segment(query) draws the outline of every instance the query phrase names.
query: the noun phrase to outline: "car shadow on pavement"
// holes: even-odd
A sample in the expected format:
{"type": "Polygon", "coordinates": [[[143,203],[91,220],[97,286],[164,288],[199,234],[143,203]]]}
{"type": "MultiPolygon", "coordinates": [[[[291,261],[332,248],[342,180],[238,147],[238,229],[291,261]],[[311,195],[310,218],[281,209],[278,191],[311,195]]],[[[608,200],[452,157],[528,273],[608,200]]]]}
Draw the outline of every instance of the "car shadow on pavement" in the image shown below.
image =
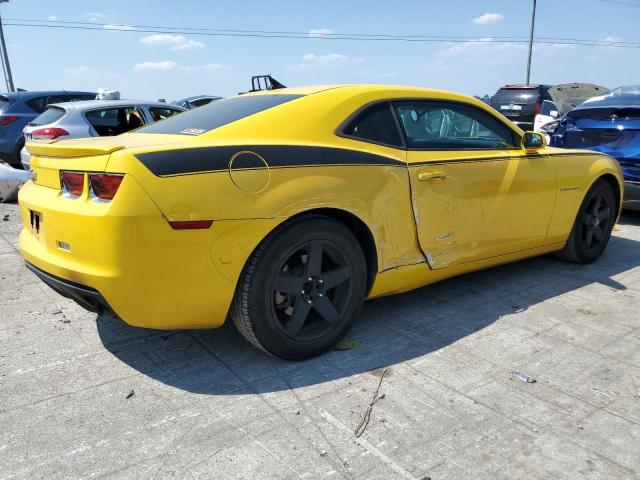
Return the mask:
{"type": "MultiPolygon", "coordinates": [[[[367,302],[353,329],[337,349],[310,360],[299,362],[289,362],[271,357],[247,343],[230,323],[217,330],[161,331],[129,327],[119,320],[105,315],[97,318],[98,332],[105,348],[131,367],[159,382],[190,392],[215,395],[265,393],[309,386],[340,379],[422,357],[471,336],[479,335],[498,319],[515,313],[520,322],[551,322],[538,309],[528,310],[538,304],[597,282],[613,290],[625,290],[625,286],[612,278],[640,265],[640,242],[615,235],[601,258],[593,264],[582,266],[561,262],[550,256],[544,256],[461,276],[410,292],[367,302]]],[[[640,216],[625,215],[624,221],[637,224],[640,216]]],[[[519,340],[514,337],[513,342],[505,342],[506,349],[519,340]]]]}

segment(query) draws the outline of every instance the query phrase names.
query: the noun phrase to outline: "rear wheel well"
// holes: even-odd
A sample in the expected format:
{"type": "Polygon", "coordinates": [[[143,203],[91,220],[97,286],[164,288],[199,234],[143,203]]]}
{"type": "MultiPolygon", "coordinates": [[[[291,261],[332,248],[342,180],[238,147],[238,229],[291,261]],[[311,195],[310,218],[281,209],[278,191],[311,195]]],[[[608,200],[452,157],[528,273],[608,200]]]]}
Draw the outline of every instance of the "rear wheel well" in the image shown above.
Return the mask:
{"type": "Polygon", "coordinates": [[[615,176],[611,174],[605,174],[599,177],[597,181],[603,180],[608,182],[613,189],[614,190],[616,206],[616,219],[621,209],[621,193],[620,186],[615,176]]]}
{"type": "Polygon", "coordinates": [[[367,269],[367,294],[372,287],[378,268],[378,259],[376,246],[374,238],[368,226],[359,218],[353,214],[344,210],[332,208],[321,208],[319,209],[308,210],[291,217],[297,219],[309,215],[322,215],[333,219],[341,223],[351,230],[361,246],[365,258],[367,269]]]}

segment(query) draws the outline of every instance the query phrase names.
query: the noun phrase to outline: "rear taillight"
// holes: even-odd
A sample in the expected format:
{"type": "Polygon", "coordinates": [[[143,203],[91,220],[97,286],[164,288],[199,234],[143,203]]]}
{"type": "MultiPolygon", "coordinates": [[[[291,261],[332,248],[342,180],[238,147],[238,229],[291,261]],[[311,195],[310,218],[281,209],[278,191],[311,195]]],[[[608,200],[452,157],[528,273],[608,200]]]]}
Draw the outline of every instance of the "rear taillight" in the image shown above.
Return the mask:
{"type": "Polygon", "coordinates": [[[69,135],[69,132],[61,128],[55,127],[51,127],[49,128],[43,128],[35,130],[31,133],[31,138],[34,140],[51,140],[59,138],[59,137],[69,135]]]}
{"type": "Polygon", "coordinates": [[[541,111],[541,103],[536,103],[534,109],[534,115],[538,115],[541,111]]]}
{"type": "Polygon", "coordinates": [[[63,189],[63,193],[76,197],[78,197],[82,195],[84,187],[84,173],[74,172],[67,172],[63,171],[61,174],[61,181],[63,189]]]}
{"type": "Polygon", "coordinates": [[[16,116],[6,115],[1,115],[0,118],[0,126],[5,126],[10,124],[17,120],[20,117],[16,116]]]}
{"type": "Polygon", "coordinates": [[[89,180],[92,196],[101,200],[112,200],[117,192],[124,177],[122,174],[89,174],[89,180]]]}

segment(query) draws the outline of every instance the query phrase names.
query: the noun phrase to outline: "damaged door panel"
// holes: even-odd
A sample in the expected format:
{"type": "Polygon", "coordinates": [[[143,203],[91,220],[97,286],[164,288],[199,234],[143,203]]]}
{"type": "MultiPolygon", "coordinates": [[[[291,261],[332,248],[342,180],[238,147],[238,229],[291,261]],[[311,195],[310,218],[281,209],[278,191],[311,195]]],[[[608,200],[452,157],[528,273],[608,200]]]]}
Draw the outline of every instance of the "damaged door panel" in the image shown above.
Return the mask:
{"type": "Polygon", "coordinates": [[[413,208],[420,245],[431,267],[437,269],[536,247],[544,244],[555,200],[556,186],[553,164],[546,155],[531,155],[519,147],[519,139],[513,132],[486,113],[472,108],[443,102],[408,101],[396,103],[397,113],[406,135],[409,149],[407,156],[412,193],[413,208]]]}

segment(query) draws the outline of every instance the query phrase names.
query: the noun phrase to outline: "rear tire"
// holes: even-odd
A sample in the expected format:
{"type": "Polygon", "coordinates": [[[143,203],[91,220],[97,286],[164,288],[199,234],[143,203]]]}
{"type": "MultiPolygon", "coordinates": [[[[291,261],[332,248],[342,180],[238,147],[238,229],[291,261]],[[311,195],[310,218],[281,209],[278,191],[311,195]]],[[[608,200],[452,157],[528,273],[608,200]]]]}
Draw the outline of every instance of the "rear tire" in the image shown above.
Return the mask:
{"type": "Polygon", "coordinates": [[[588,264],[598,259],[607,245],[616,219],[616,206],[614,190],[607,181],[602,179],[597,181],[587,193],[583,201],[574,223],[571,233],[564,248],[555,254],[559,259],[580,264],[588,264]]]}
{"type": "Polygon", "coordinates": [[[364,255],[358,241],[350,230],[342,224],[330,218],[318,215],[285,222],[265,238],[250,258],[240,279],[230,313],[237,328],[244,337],[255,346],[275,356],[292,360],[301,360],[318,355],[333,347],[348,332],[364,300],[367,283],[367,273],[364,255]]]}

